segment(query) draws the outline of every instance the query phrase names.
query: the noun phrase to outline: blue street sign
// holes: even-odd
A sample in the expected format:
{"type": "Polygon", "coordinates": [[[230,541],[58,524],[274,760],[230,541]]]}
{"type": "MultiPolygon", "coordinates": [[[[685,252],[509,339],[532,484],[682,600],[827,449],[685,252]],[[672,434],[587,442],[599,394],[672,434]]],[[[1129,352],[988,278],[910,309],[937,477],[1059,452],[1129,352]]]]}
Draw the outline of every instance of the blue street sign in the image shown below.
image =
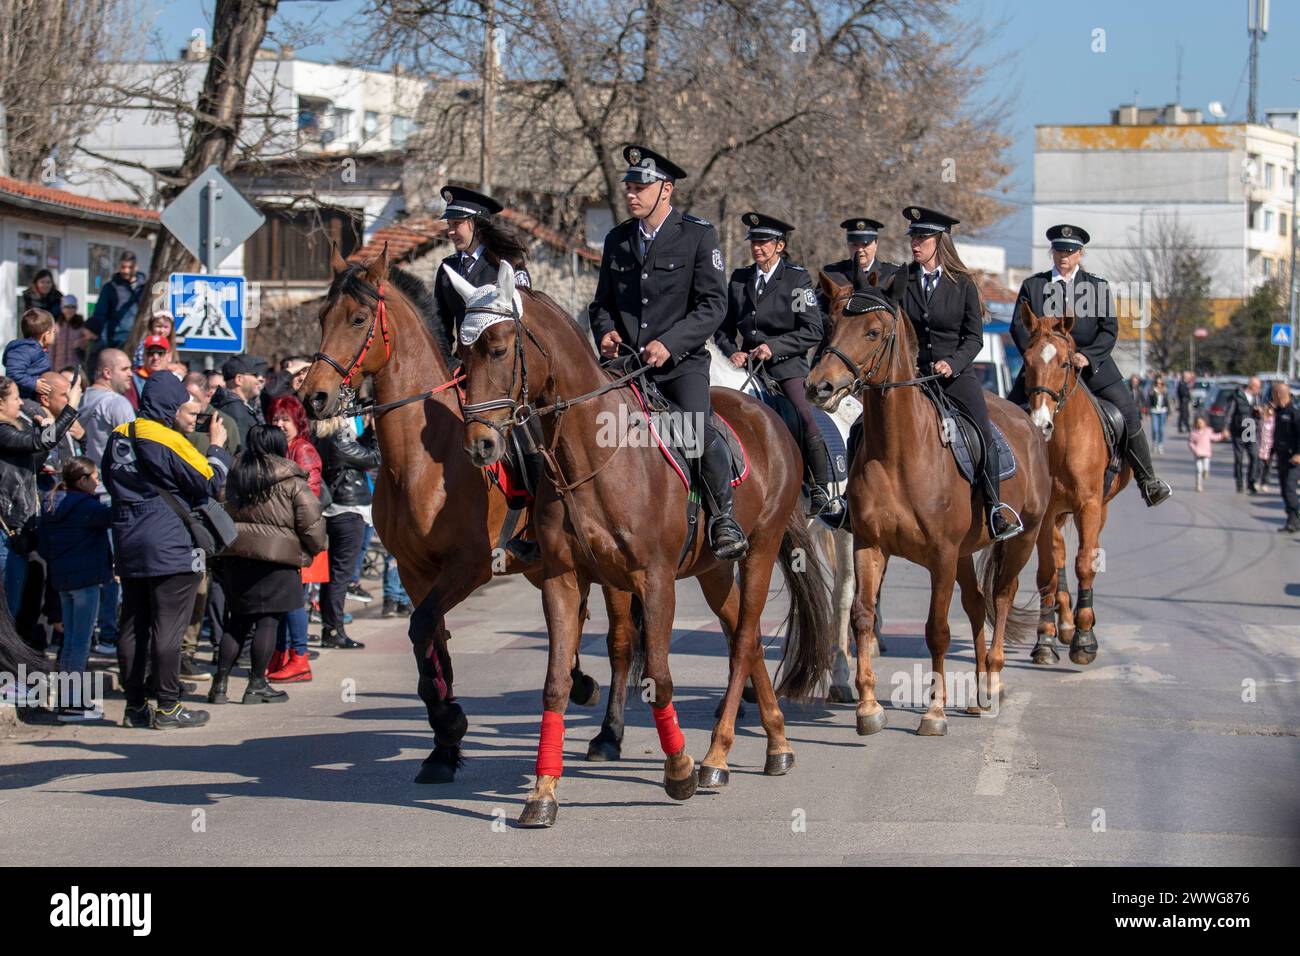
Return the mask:
{"type": "Polygon", "coordinates": [[[1271,343],[1276,346],[1281,346],[1290,347],[1292,343],[1290,325],[1285,323],[1276,323],[1272,324],[1271,343]]]}
{"type": "Polygon", "coordinates": [[[184,339],[179,350],[238,353],[244,352],[245,280],[243,276],[230,276],[179,273],[169,276],[170,309],[175,317],[177,334],[184,339]]]}

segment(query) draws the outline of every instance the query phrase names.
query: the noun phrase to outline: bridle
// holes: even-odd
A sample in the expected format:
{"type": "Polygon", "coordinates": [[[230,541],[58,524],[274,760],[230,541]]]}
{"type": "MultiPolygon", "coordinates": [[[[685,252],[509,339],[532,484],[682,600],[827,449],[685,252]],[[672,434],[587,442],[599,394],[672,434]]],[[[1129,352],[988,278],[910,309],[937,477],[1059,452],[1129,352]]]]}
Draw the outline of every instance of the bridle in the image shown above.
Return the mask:
{"type": "Polygon", "coordinates": [[[1072,338],[1067,334],[1055,331],[1047,333],[1052,337],[1059,337],[1066,341],[1065,358],[1060,367],[1065,371],[1065,378],[1060,389],[1055,390],[1039,385],[1025,388],[1027,399],[1040,392],[1050,397],[1056,404],[1052,414],[1053,421],[1078,386],[1082,375],[1081,371],[1074,363],[1075,350],[1072,338]],[[1072,383],[1070,374],[1072,369],[1074,374],[1072,383]]]}
{"type": "Polygon", "coordinates": [[[390,410],[432,397],[442,391],[458,386],[464,376],[454,376],[441,385],[388,403],[378,404],[372,402],[354,403],[355,389],[351,384],[352,379],[362,367],[374,342],[377,330],[381,337],[385,350],[385,364],[393,357],[383,285],[382,281],[376,284],[377,304],[365,340],[352,361],[346,368],[329,354],[318,350],[313,356],[313,364],[306,369],[309,374],[316,361],[323,362],[332,368],[342,379],[340,391],[344,398],[342,406],[334,414],[338,416],[349,416],[367,412],[376,416],[390,410]]]}
{"type": "Polygon", "coordinates": [[[871,381],[882,366],[887,368],[893,361],[897,349],[899,316],[895,308],[882,302],[875,302],[860,310],[848,311],[847,306],[853,303],[851,294],[843,315],[859,316],[878,311],[888,313],[892,320],[892,324],[881,345],[873,352],[866,370],[840,349],[832,345],[827,346],[823,352],[834,356],[846,365],[855,378],[849,387],[848,395],[855,397],[865,390],[873,389],[884,393],[891,389],[906,386],[917,385],[944,377],[938,373],[898,381],[882,382],[871,381]]]}

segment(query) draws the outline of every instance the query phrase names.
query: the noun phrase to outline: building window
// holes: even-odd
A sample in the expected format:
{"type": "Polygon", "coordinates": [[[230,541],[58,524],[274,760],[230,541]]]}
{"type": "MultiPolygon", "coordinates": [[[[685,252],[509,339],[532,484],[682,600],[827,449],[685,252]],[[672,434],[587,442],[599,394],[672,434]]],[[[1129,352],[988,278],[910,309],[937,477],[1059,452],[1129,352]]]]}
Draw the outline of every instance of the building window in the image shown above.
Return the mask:
{"type": "Polygon", "coordinates": [[[407,139],[415,130],[415,122],[409,117],[394,115],[392,119],[392,123],[391,134],[392,142],[395,147],[401,147],[407,139]]]}
{"type": "Polygon", "coordinates": [[[1285,238],[1288,234],[1287,228],[1288,224],[1288,217],[1287,213],[1283,212],[1279,214],[1279,235],[1285,238]]]}
{"type": "MultiPolygon", "coordinates": [[[[103,288],[117,271],[121,254],[127,250],[121,246],[92,242],[88,244],[87,298],[97,300],[103,288]]],[[[89,300],[86,304],[87,310],[93,309],[93,305],[89,300]]]]}
{"type": "Polygon", "coordinates": [[[25,288],[30,284],[36,274],[43,269],[48,269],[54,274],[56,286],[61,263],[60,255],[61,241],[58,237],[48,236],[36,233],[18,232],[17,237],[17,246],[18,286],[25,288]]]}
{"type": "Polygon", "coordinates": [[[1274,172],[1275,168],[1273,164],[1269,163],[1264,165],[1264,184],[1266,188],[1270,190],[1274,188],[1274,172]]]}
{"type": "Polygon", "coordinates": [[[250,281],[283,282],[328,280],[330,276],[330,243],[337,243],[342,256],[347,257],[361,245],[363,218],[358,210],[327,208],[288,211],[263,208],[266,220],[245,245],[245,274],[250,281]]]}
{"type": "Polygon", "coordinates": [[[363,124],[363,136],[366,141],[372,141],[378,136],[380,124],[380,120],[379,113],[374,111],[365,111],[363,124]]]}
{"type": "Polygon", "coordinates": [[[1274,223],[1274,215],[1272,210],[1265,209],[1263,213],[1263,231],[1268,232],[1272,231],[1274,223]]]}
{"type": "Polygon", "coordinates": [[[323,143],[325,137],[328,133],[328,113],[331,105],[328,100],[300,96],[298,100],[299,105],[298,120],[299,139],[301,143],[323,143]]]}
{"type": "Polygon", "coordinates": [[[354,110],[336,107],[332,112],[332,142],[345,143],[351,142],[354,138],[353,129],[353,122],[354,110]]]}

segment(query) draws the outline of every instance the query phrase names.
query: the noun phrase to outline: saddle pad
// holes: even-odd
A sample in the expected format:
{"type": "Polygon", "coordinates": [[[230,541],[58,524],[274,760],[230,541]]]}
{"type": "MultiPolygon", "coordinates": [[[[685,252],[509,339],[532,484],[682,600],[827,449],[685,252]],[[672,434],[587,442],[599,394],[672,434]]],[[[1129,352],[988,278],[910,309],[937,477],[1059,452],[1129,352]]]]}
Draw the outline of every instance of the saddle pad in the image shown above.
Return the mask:
{"type": "MultiPolygon", "coordinates": [[[[831,416],[821,408],[813,407],[814,419],[825,442],[831,459],[834,481],[841,482],[847,479],[850,456],[843,437],[831,416]]],[[[760,387],[756,391],[757,396],[767,405],[779,414],[792,433],[799,439],[802,432],[802,422],[793,404],[782,392],[760,387]]]]}
{"type": "Polygon", "coordinates": [[[510,509],[523,509],[533,504],[533,497],[528,491],[522,478],[514,468],[508,466],[507,459],[503,458],[484,469],[493,483],[498,487],[505,497],[510,509]]]}
{"type": "MultiPolygon", "coordinates": [[[[975,484],[983,468],[977,468],[977,464],[982,463],[983,455],[982,437],[973,421],[960,412],[954,417],[958,424],[951,446],[958,469],[968,482],[975,484]]],[[[1006,480],[1016,473],[1016,461],[1012,450],[1005,437],[996,424],[990,423],[999,453],[999,480],[1006,480]]]]}
{"type": "MultiPolygon", "coordinates": [[[[650,432],[657,446],[688,492],[691,487],[691,465],[680,442],[676,440],[679,436],[671,436],[674,440],[669,444],[655,426],[655,418],[648,410],[644,396],[636,383],[628,383],[647,422],[650,432]]],[[[713,410],[710,423],[725,439],[731,457],[732,487],[737,486],[748,477],[749,471],[747,455],[737,435],[726,420],[713,410]]]]}

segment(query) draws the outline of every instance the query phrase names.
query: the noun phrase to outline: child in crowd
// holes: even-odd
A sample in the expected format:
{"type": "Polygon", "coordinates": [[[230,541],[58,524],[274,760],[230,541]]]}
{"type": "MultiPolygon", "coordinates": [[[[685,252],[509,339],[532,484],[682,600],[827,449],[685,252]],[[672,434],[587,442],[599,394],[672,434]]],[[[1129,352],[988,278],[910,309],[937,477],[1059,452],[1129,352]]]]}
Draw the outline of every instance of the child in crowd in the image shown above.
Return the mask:
{"type": "Polygon", "coordinates": [[[1188,445],[1194,456],[1196,464],[1196,492],[1203,492],[1205,480],[1208,476],[1212,452],[1212,443],[1224,440],[1222,435],[1209,428],[1207,420],[1204,416],[1197,416],[1195,420],[1195,426],[1188,436],[1188,445]]]}
{"type": "Polygon", "coordinates": [[[1271,460],[1275,427],[1274,410],[1272,404],[1264,404],[1260,410],[1260,423],[1258,449],[1258,455],[1260,462],[1258,469],[1258,487],[1261,492],[1267,490],[1271,460]]]}
{"type": "MultiPolygon", "coordinates": [[[[111,508],[102,502],[96,492],[99,480],[98,469],[91,459],[77,455],[63,465],[60,484],[48,496],[38,528],[38,548],[48,567],[52,586],[60,595],[64,635],[58,666],[62,673],[79,675],[85,673],[98,612],[100,590],[113,576],[109,538],[111,508]]],[[[65,721],[95,720],[102,716],[102,709],[89,699],[60,700],[59,719],[65,721]]],[[[79,687],[88,688],[90,682],[82,680],[79,687]]]]}
{"type": "Polygon", "coordinates": [[[38,381],[41,375],[51,370],[51,363],[48,351],[54,342],[56,334],[55,322],[51,313],[42,309],[34,308],[25,311],[21,318],[21,332],[23,337],[10,342],[4,349],[3,360],[6,376],[16,382],[21,398],[36,400],[41,395],[50,393],[50,385],[38,381]]]}

